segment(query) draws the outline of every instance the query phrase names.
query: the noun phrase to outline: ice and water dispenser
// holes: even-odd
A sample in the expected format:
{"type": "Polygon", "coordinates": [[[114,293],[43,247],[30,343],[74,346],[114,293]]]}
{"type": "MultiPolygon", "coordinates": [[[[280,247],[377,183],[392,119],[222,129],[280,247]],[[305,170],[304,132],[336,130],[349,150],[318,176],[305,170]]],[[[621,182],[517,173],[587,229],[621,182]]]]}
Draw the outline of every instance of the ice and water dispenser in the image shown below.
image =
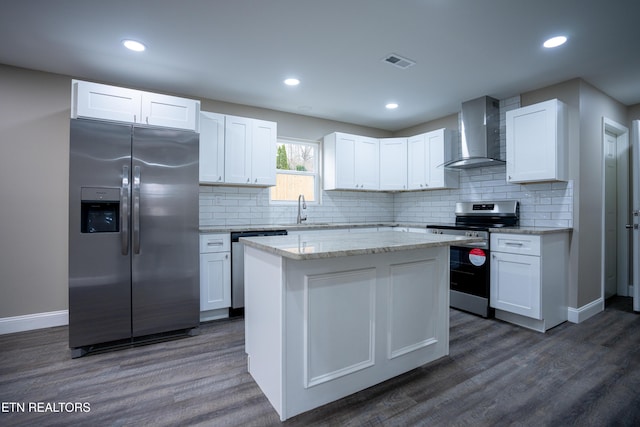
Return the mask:
{"type": "Polygon", "coordinates": [[[92,187],[82,187],[81,192],[81,233],[99,233],[120,232],[120,188],[92,187]]]}

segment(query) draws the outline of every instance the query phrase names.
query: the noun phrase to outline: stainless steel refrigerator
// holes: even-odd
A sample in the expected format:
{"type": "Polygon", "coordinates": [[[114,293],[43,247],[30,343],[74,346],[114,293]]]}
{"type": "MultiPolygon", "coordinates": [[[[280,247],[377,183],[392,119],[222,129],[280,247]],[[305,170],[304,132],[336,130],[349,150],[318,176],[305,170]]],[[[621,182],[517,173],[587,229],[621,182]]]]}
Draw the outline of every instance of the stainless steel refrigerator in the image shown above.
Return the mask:
{"type": "Polygon", "coordinates": [[[144,127],[82,119],[71,119],[70,134],[69,219],[69,345],[75,358],[92,350],[160,337],[169,332],[186,331],[199,325],[198,158],[199,134],[189,131],[144,127]]]}

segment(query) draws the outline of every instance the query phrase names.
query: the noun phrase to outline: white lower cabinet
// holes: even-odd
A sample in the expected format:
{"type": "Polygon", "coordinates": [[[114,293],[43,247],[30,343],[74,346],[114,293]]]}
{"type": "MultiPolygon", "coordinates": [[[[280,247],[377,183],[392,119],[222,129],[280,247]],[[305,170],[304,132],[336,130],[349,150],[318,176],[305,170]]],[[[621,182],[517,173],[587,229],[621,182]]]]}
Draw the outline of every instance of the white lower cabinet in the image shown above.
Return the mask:
{"type": "Polygon", "coordinates": [[[543,332],[567,320],[568,249],[569,248],[568,233],[563,232],[550,234],[536,235],[491,233],[491,251],[490,306],[496,309],[496,318],[520,325],[532,329],[543,332]]]}
{"type": "MultiPolygon", "coordinates": [[[[230,251],[230,236],[227,232],[218,234],[204,234],[200,235],[200,311],[202,312],[221,309],[225,309],[231,306],[231,274],[230,251]]],[[[207,316],[206,320],[228,316],[228,311],[220,315],[207,316]]],[[[205,320],[202,315],[200,320],[205,320]]]]}

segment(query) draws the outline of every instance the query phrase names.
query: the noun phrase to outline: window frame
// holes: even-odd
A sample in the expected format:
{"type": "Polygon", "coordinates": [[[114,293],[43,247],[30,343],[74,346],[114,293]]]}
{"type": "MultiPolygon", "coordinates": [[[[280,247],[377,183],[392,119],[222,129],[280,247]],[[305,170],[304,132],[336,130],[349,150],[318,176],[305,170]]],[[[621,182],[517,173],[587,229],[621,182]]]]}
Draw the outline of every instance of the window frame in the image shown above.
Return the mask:
{"type": "MultiPolygon", "coordinates": [[[[281,137],[279,136],[276,141],[276,159],[273,160],[277,162],[277,147],[281,144],[295,144],[312,146],[315,148],[314,163],[315,172],[311,172],[291,170],[276,169],[276,174],[301,175],[310,176],[314,177],[314,189],[316,196],[316,201],[306,201],[307,204],[314,205],[321,205],[322,186],[321,183],[321,166],[322,168],[321,154],[322,146],[320,141],[288,137],[281,137]]],[[[282,206],[297,205],[297,200],[273,200],[271,188],[275,188],[270,186],[269,193],[269,204],[272,205],[282,206]]]]}

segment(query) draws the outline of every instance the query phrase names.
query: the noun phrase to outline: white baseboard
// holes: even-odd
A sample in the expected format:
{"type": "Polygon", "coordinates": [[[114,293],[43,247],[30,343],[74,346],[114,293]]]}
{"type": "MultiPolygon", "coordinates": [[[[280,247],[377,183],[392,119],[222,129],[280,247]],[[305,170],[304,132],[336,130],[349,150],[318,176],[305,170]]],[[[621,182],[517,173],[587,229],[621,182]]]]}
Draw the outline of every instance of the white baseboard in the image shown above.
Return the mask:
{"type": "Polygon", "coordinates": [[[68,310],[58,311],[32,314],[12,317],[0,318],[0,335],[12,333],[59,326],[68,325],[68,310]]]}
{"type": "Polygon", "coordinates": [[[599,313],[604,310],[604,298],[600,298],[592,302],[579,308],[568,308],[568,321],[574,323],[580,323],[599,313]]]}

